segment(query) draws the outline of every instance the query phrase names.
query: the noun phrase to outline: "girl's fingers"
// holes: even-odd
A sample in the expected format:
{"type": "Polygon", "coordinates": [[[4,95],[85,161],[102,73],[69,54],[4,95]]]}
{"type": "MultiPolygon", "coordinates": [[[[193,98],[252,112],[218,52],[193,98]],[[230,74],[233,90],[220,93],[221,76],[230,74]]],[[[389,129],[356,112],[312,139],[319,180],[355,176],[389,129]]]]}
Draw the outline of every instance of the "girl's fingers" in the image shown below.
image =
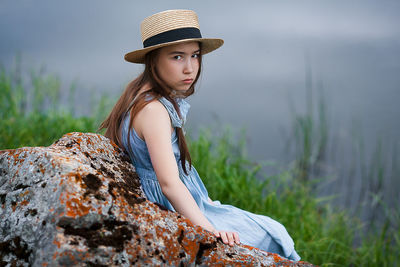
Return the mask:
{"type": "Polygon", "coordinates": [[[240,241],[239,236],[237,232],[229,232],[215,230],[214,234],[216,237],[220,237],[224,244],[228,244],[231,246],[233,246],[236,242],[236,244],[240,244],[240,241]]]}
{"type": "Polygon", "coordinates": [[[228,234],[226,232],[222,231],[220,231],[220,236],[223,242],[223,243],[228,244],[228,239],[226,234],[228,234]]]}
{"type": "Polygon", "coordinates": [[[233,246],[234,244],[234,239],[233,234],[234,233],[230,232],[225,233],[227,234],[228,241],[230,246],[233,246]]]}
{"type": "Polygon", "coordinates": [[[219,231],[215,231],[214,234],[216,237],[220,237],[220,235],[219,231]]]}
{"type": "Polygon", "coordinates": [[[236,243],[236,244],[240,244],[240,241],[239,236],[237,232],[233,232],[233,236],[236,243]]]}
{"type": "Polygon", "coordinates": [[[224,244],[230,244],[228,245],[233,246],[236,242],[236,244],[240,244],[240,241],[238,233],[234,232],[217,231],[219,232],[219,236],[215,235],[218,237],[222,237],[221,238],[224,244]]]}

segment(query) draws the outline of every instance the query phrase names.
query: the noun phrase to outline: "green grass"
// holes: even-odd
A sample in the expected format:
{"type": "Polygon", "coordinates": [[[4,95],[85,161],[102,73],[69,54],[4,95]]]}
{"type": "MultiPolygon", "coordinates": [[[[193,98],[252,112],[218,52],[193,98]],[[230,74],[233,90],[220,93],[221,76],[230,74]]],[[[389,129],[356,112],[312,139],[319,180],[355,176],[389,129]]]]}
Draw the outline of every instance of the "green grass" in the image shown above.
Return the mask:
{"type": "MultiPolygon", "coordinates": [[[[315,186],[316,180],[310,179],[310,171],[315,163],[323,159],[323,154],[327,141],[324,117],[319,116],[319,124],[315,122],[312,112],[303,116],[296,113],[294,122],[295,146],[297,148],[295,164],[282,170],[276,175],[267,177],[263,180],[259,180],[261,165],[250,161],[244,152],[246,145],[243,138],[238,141],[233,138],[229,131],[224,131],[222,135],[212,135],[210,130],[202,132],[197,139],[189,141],[193,163],[207,187],[211,198],[255,213],[267,215],[283,224],[295,241],[296,249],[305,261],[324,266],[394,266],[399,263],[400,251],[400,214],[398,209],[384,207],[383,224],[368,226],[345,210],[336,210],[331,203],[331,197],[322,198],[316,197],[315,186]]],[[[61,82],[56,76],[48,75],[42,72],[30,71],[30,81],[25,81],[18,66],[9,72],[4,68],[0,68],[0,130],[0,149],[6,149],[27,146],[47,146],[68,132],[76,131],[83,132],[95,132],[101,120],[111,107],[105,96],[92,108],[92,116],[76,117],[73,101],[76,85],[70,86],[69,102],[64,106],[60,99],[61,82]]],[[[381,182],[384,165],[378,157],[374,171],[381,182]]],[[[382,188],[378,182],[373,191],[376,196],[382,193],[375,190],[382,188]]],[[[383,199],[377,198],[376,202],[380,203],[383,199]]],[[[395,165],[392,169],[399,170],[395,165]]]]}
{"type": "MultiPolygon", "coordinates": [[[[110,108],[109,100],[106,96],[102,96],[96,105],[93,106],[92,111],[93,116],[87,116],[75,117],[74,115],[77,108],[73,102],[76,86],[75,84],[68,88],[69,92],[68,103],[62,103],[60,95],[61,85],[61,81],[57,76],[46,74],[42,68],[40,71],[31,70],[28,74],[21,72],[20,64],[17,59],[16,66],[13,70],[8,70],[0,66],[0,118],[0,149],[8,149],[26,146],[46,146],[60,138],[63,134],[74,131],[85,132],[95,132],[101,119],[103,119],[110,108]]],[[[92,99],[88,105],[93,103],[92,99]]]]}
{"type": "Polygon", "coordinates": [[[74,118],[70,114],[56,113],[43,114],[39,113],[34,113],[19,117],[9,117],[0,121],[0,150],[28,146],[47,146],[60,138],[63,134],[74,131],[83,132],[93,132],[98,125],[94,119],[88,117],[74,118]]]}

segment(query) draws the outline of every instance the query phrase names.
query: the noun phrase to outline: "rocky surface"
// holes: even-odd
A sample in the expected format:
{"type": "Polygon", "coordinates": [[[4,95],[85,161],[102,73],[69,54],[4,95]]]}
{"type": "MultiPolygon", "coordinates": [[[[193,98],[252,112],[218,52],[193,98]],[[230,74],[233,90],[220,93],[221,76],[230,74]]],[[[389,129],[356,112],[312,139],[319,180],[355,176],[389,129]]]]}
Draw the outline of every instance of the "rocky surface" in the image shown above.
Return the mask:
{"type": "Polygon", "coordinates": [[[313,266],[304,262],[291,262],[272,253],[267,253],[245,245],[227,246],[210,233],[174,212],[168,211],[146,200],[140,188],[139,180],[130,162],[117,146],[101,135],[93,134],[71,133],[66,135],[49,147],[34,147],[0,151],[0,266],[129,266],[133,265],[156,266],[233,265],[270,266],[282,265],[287,266],[313,266]]]}

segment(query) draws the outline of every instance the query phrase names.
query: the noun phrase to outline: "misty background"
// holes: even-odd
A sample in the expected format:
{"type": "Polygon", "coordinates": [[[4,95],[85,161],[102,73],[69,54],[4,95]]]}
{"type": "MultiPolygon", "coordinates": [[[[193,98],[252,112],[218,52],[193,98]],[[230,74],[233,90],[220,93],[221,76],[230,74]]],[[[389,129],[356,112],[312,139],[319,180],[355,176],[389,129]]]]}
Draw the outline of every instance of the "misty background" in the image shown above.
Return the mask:
{"type": "MultiPolygon", "coordinates": [[[[144,18],[154,13],[169,9],[193,9],[198,15],[203,37],[215,37],[225,39],[225,44],[219,49],[204,56],[202,76],[198,84],[196,93],[187,100],[191,103],[187,126],[188,130],[195,134],[200,128],[210,127],[216,131],[224,125],[230,125],[234,131],[246,130],[247,150],[251,159],[263,161],[290,161],[291,154],[285,149],[290,140],[293,117],[292,109],[301,114],[307,111],[307,96],[312,91],[314,105],[322,95],[326,105],[330,139],[341,145],[329,148],[330,170],[343,179],[351,179],[339,171],[351,158],[351,147],[354,141],[354,131],[363,136],[366,152],[373,151],[378,140],[383,140],[388,150],[396,148],[400,145],[400,87],[400,2],[395,1],[211,1],[100,1],[0,0],[0,64],[6,67],[13,66],[17,54],[21,55],[22,65],[29,69],[44,65],[48,72],[58,74],[66,88],[73,82],[77,83],[76,101],[79,105],[78,114],[84,115],[88,112],[89,98],[94,95],[106,93],[115,98],[121,93],[126,84],[143,70],[142,66],[123,61],[123,54],[142,47],[139,25],[144,18]]],[[[333,187],[339,192],[350,196],[359,190],[358,182],[354,180],[352,188],[333,187]]],[[[393,187],[393,181],[399,181],[400,177],[393,177],[385,183],[387,188],[393,187]]],[[[396,203],[399,199],[392,190],[388,196],[396,203]]],[[[321,191],[328,193],[331,185],[321,191]]],[[[273,172],[266,167],[265,172],[273,172]]]]}

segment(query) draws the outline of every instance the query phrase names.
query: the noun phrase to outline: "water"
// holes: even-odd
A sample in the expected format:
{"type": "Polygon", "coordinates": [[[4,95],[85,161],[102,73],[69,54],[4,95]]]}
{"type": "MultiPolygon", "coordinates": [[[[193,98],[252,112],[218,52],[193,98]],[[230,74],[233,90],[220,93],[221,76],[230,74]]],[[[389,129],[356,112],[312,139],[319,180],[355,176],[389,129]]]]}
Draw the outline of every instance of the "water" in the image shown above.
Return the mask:
{"type": "MultiPolygon", "coordinates": [[[[127,83],[141,71],[141,66],[123,62],[123,54],[140,47],[139,23],[146,16],[165,9],[182,8],[194,9],[198,13],[203,36],[224,38],[225,43],[222,48],[204,57],[204,70],[197,92],[190,100],[192,107],[189,116],[188,128],[195,132],[201,127],[212,125],[217,129],[224,125],[230,125],[236,129],[246,129],[249,155],[256,160],[290,161],[291,154],[285,153],[284,146],[290,138],[291,117],[290,102],[299,114],[305,112],[307,98],[306,69],[311,67],[314,96],[318,96],[318,88],[322,87],[327,104],[330,140],[344,147],[330,150],[332,163],[336,157],[336,164],[349,164],[353,158],[360,159],[351,155],[354,125],[358,125],[356,131],[364,135],[365,155],[371,155],[380,136],[389,147],[400,146],[400,123],[399,119],[400,79],[400,4],[396,1],[377,2],[373,1],[320,1],[281,1],[277,2],[253,1],[249,5],[239,1],[226,1],[189,3],[185,1],[158,1],[135,3],[131,1],[120,1],[116,4],[105,1],[71,1],[67,2],[41,1],[19,1],[3,0],[0,4],[0,63],[10,66],[16,54],[21,51],[23,64],[30,67],[45,64],[48,70],[59,74],[66,85],[77,79],[79,85],[77,98],[82,107],[81,114],[87,112],[87,100],[91,94],[106,92],[117,95],[127,83]]],[[[328,194],[331,187],[344,194],[343,204],[357,202],[347,196],[360,195],[362,173],[355,175],[351,183],[347,182],[349,175],[344,172],[335,171],[340,178],[335,187],[328,186],[321,190],[328,194]]],[[[387,179],[386,188],[390,188],[399,177],[387,179]]],[[[395,197],[390,198],[395,202],[400,201],[395,197]]]]}

